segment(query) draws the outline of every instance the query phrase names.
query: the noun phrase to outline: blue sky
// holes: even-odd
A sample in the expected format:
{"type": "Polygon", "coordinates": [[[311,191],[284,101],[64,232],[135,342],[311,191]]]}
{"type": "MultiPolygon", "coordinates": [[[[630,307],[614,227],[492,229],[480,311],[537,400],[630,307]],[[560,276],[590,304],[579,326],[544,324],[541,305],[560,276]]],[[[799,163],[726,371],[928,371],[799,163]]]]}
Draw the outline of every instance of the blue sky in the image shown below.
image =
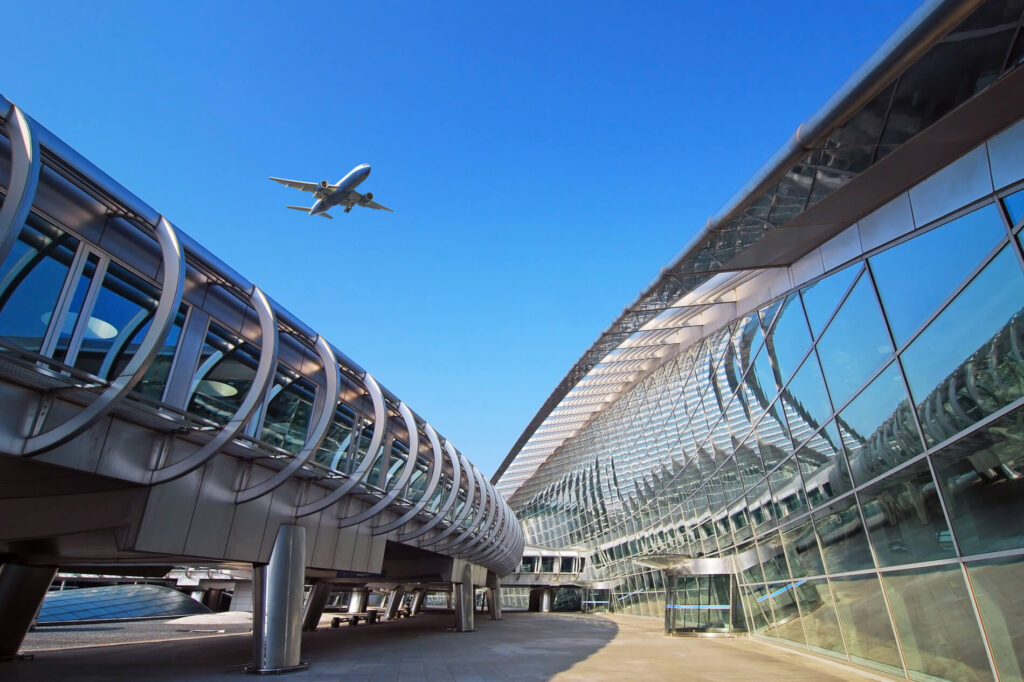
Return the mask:
{"type": "Polygon", "coordinates": [[[850,2],[780,2],[378,3],[14,3],[4,11],[4,64],[0,91],[343,350],[435,426],[490,476],[536,411],[576,360],[727,199],[911,12],[917,3],[897,0],[850,2]],[[329,222],[284,209],[309,197],[269,182],[268,175],[334,183],[357,163],[372,163],[374,171],[363,187],[395,214],[356,209],[329,222]]]}

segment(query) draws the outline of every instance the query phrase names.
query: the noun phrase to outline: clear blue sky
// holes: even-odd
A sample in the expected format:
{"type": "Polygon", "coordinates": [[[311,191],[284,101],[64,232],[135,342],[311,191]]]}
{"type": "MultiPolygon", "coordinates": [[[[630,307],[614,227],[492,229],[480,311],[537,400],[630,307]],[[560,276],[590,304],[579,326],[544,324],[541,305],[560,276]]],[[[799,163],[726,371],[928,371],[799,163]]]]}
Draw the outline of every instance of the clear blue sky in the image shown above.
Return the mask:
{"type": "Polygon", "coordinates": [[[840,2],[508,2],[211,3],[13,2],[4,10],[2,92],[352,357],[429,421],[489,476],[568,369],[718,208],[910,13],[917,3],[898,0],[840,2]],[[268,175],[333,183],[357,163],[372,163],[374,172],[362,186],[395,214],[357,209],[330,222],[284,209],[309,197],[269,182],[268,175]]]}

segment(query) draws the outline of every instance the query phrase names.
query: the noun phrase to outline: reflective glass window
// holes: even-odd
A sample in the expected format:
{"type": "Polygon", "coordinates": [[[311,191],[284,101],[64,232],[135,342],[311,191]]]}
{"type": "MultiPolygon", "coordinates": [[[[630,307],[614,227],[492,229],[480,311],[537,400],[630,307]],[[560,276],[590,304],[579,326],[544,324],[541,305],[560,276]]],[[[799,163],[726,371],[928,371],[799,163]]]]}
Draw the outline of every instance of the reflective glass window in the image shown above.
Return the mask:
{"type": "Polygon", "coordinates": [[[782,404],[780,399],[773,404],[755,428],[758,444],[765,470],[771,470],[793,452],[793,446],[785,416],[782,413],[782,404]]]}
{"type": "Polygon", "coordinates": [[[862,264],[855,264],[847,267],[817,282],[801,292],[808,319],[812,332],[815,336],[819,335],[849,289],[855,278],[863,269],[862,264]]]}
{"type": "Polygon", "coordinates": [[[940,679],[959,680],[992,680],[988,659],[965,582],[959,565],[954,564],[904,571],[884,573],[882,578],[908,670],[940,679]]]}
{"type": "Polygon", "coordinates": [[[855,498],[851,495],[827,506],[812,515],[818,532],[823,552],[825,565],[830,573],[835,573],[873,568],[874,564],[864,532],[863,526],[855,498]]]}
{"type": "Polygon", "coordinates": [[[795,578],[824,574],[824,568],[814,529],[809,517],[782,531],[781,537],[792,575],[795,578]]]}
{"type": "MultiPolygon", "coordinates": [[[[378,484],[382,488],[388,491],[394,488],[404,471],[409,455],[409,448],[407,444],[396,439],[392,443],[392,448],[386,471],[378,484]]],[[[375,465],[374,471],[379,471],[375,465]]],[[[371,475],[370,481],[375,480],[371,475]]]]}
{"type": "Polygon", "coordinates": [[[793,588],[801,613],[807,644],[811,647],[829,655],[846,655],[834,604],[828,582],[824,579],[808,579],[798,581],[793,588]]]}
{"type": "MultiPolygon", "coordinates": [[[[67,354],[78,318],[81,313],[88,290],[98,267],[99,257],[95,254],[90,254],[85,260],[75,283],[72,298],[59,333],[56,345],[51,355],[55,359],[62,362],[66,362],[67,354]]],[[[95,328],[96,324],[90,320],[84,333],[90,333],[89,327],[95,328]]]]}
{"type": "Polygon", "coordinates": [[[873,667],[880,667],[903,678],[902,666],[896,644],[892,627],[877,574],[872,573],[864,575],[831,579],[840,623],[851,659],[855,662],[873,667]]]}
{"type": "Polygon", "coordinates": [[[352,435],[356,418],[354,410],[343,403],[339,403],[327,434],[314,456],[314,461],[335,471],[344,472],[348,471],[347,465],[352,443],[352,435]]]}
{"type": "Polygon", "coordinates": [[[293,453],[298,453],[304,446],[309,425],[316,389],[313,383],[283,365],[279,365],[272,392],[272,397],[266,408],[260,440],[293,453]]]}
{"type": "Polygon", "coordinates": [[[78,245],[78,240],[68,234],[30,218],[31,224],[25,225],[11,251],[0,267],[0,341],[34,352],[39,352],[78,245]]]}
{"type": "Polygon", "coordinates": [[[831,417],[832,409],[818,363],[812,352],[786,388],[780,400],[785,408],[790,430],[794,443],[803,443],[831,417]]]}
{"type": "Polygon", "coordinates": [[[970,555],[1024,547],[1024,449],[1020,445],[1024,437],[1024,411],[1017,410],[941,450],[932,458],[962,555],[970,555]]]}
{"type": "Polygon", "coordinates": [[[920,453],[923,448],[909,405],[909,399],[897,364],[893,363],[885,370],[855,399],[837,416],[854,480],[859,484],[868,481],[920,453]]]}
{"type": "Polygon", "coordinates": [[[773,507],[780,524],[790,517],[794,517],[807,510],[808,505],[798,467],[794,457],[785,462],[769,475],[769,484],[772,490],[773,507]]]}
{"type": "Polygon", "coordinates": [[[192,382],[187,411],[220,424],[226,424],[242,403],[252,384],[258,362],[259,349],[214,323],[210,323],[204,344],[192,382]]]}
{"type": "Polygon", "coordinates": [[[778,318],[768,338],[768,346],[772,353],[781,382],[785,383],[802,360],[811,343],[811,338],[807,323],[798,294],[794,293],[787,298],[778,314],[778,318]]]}
{"type": "Polygon", "coordinates": [[[1024,573],[1024,556],[1012,557],[967,563],[966,566],[998,673],[1003,680],[1024,680],[1024,605],[1024,592],[1021,588],[1021,577],[1024,573]]]}
{"type": "Polygon", "coordinates": [[[902,359],[926,437],[933,444],[1006,405],[1024,394],[1024,366],[1016,340],[1024,323],[1024,317],[1018,314],[1024,303],[1024,277],[1010,248],[1005,248],[977,276],[903,353],[902,359]]]}
{"type": "Polygon", "coordinates": [[[859,279],[817,344],[818,353],[833,403],[838,406],[844,403],[893,352],[892,345],[885,327],[870,278],[865,273],[859,279]]]}
{"type": "Polygon", "coordinates": [[[922,460],[883,479],[860,493],[861,504],[878,565],[884,567],[950,558],[955,555],[952,535],[944,517],[937,490],[927,462],[922,460]]]}
{"type": "Polygon", "coordinates": [[[805,488],[811,507],[817,507],[834,497],[841,495],[850,489],[849,476],[845,457],[842,453],[839,434],[834,422],[830,421],[801,448],[795,453],[803,475],[805,488]]]}
{"type": "Polygon", "coordinates": [[[893,334],[898,344],[902,344],[952,292],[1006,233],[995,205],[988,205],[881,253],[869,260],[893,334]]]}
{"type": "Polygon", "coordinates": [[[1024,191],[1019,191],[1004,198],[1003,201],[1011,221],[1016,226],[1024,217],[1024,191]]]}

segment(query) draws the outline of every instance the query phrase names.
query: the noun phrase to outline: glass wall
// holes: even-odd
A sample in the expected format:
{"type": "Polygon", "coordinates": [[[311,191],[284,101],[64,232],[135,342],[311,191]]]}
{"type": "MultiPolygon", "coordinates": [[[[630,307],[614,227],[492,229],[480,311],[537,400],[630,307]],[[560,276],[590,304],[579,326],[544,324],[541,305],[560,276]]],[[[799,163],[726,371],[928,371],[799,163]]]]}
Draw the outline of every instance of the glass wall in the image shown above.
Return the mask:
{"type": "Polygon", "coordinates": [[[665,592],[659,575],[639,562],[657,557],[758,556],[756,564],[736,573],[742,626],[756,634],[913,679],[1023,679],[1024,599],[1018,586],[1024,562],[1024,258],[1021,248],[1021,182],[986,196],[948,207],[945,214],[888,243],[730,323],[676,356],[643,379],[569,441],[514,494],[512,502],[533,546],[590,548],[587,578],[608,585],[607,607],[632,614],[665,617],[665,606],[679,610],[670,621],[697,629],[710,607],[688,593],[703,594],[699,579],[665,592]]]}

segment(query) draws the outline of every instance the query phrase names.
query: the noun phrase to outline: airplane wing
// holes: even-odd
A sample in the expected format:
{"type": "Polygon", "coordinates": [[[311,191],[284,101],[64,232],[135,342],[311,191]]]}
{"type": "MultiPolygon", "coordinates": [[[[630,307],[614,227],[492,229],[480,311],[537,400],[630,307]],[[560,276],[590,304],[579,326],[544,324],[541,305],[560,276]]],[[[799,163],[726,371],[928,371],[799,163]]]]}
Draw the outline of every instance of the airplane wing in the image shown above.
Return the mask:
{"type": "Polygon", "coordinates": [[[371,201],[362,202],[358,205],[377,210],[384,210],[390,212],[394,212],[393,210],[376,202],[371,200],[371,201]]]}
{"type": "Polygon", "coordinates": [[[274,177],[268,178],[288,187],[308,192],[315,192],[319,187],[319,183],[309,182],[305,182],[286,179],[274,177]]]}

